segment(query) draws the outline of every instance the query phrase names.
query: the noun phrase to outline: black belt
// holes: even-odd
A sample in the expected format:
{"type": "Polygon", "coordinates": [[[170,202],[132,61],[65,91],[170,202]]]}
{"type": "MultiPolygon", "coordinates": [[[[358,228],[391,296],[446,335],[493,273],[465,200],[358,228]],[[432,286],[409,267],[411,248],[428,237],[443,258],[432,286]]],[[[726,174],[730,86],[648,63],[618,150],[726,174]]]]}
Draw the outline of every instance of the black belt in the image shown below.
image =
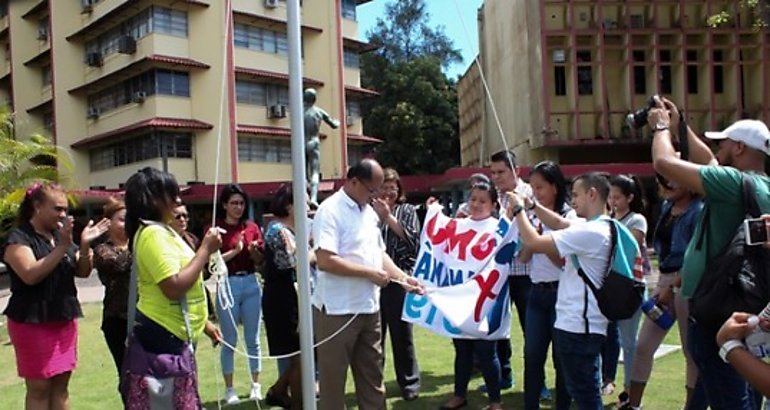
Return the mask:
{"type": "Polygon", "coordinates": [[[535,287],[543,289],[555,290],[558,289],[559,281],[553,281],[549,282],[539,282],[531,284],[535,287]]]}

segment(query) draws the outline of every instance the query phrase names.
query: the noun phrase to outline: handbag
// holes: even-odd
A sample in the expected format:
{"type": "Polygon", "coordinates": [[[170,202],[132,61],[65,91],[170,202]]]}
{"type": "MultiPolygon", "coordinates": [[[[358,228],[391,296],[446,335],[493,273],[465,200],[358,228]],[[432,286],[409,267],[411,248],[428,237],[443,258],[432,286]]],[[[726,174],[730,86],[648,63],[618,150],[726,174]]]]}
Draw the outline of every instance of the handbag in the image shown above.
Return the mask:
{"type": "Polygon", "coordinates": [[[180,354],[158,354],[146,351],[133,332],[136,314],[137,288],[137,271],[136,254],[133,253],[129,287],[127,342],[120,379],[120,390],[126,410],[198,410],[202,408],[197,386],[197,372],[189,320],[187,300],[184,296],[179,300],[184,319],[188,339],[180,354]]]}

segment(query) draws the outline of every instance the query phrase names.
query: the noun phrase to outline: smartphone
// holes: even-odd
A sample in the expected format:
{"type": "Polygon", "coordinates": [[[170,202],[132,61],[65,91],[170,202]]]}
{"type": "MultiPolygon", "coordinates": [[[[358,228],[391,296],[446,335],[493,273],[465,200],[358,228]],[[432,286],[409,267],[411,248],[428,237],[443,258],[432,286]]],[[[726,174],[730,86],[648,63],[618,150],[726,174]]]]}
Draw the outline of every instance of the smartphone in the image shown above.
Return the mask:
{"type": "Polygon", "coordinates": [[[761,218],[754,219],[748,219],[744,220],[744,231],[747,245],[753,246],[754,245],[760,245],[768,241],[768,232],[765,221],[761,218]]]}

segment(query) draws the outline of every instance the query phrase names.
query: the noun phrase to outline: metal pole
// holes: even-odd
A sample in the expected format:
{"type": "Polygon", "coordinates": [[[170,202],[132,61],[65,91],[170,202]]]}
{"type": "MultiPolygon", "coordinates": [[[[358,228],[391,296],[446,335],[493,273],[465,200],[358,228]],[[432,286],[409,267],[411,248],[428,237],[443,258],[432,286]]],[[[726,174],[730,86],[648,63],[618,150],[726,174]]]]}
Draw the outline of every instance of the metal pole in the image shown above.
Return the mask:
{"type": "Polygon", "coordinates": [[[293,175],[293,195],[295,207],[295,223],[297,263],[300,341],[303,409],[316,410],[315,387],[315,374],[313,340],[312,307],[310,301],[310,282],[307,222],[307,216],[302,205],[306,196],[305,146],[303,104],[300,11],[299,0],[287,0],[288,46],[289,68],[289,91],[291,130],[293,175]]]}

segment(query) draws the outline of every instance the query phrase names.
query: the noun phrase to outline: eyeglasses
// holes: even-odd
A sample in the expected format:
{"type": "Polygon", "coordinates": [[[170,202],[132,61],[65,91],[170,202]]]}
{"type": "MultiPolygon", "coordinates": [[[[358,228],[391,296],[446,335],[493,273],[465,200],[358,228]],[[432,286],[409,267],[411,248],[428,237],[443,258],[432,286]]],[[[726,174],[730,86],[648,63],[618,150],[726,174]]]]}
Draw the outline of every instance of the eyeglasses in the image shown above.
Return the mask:
{"type": "Polygon", "coordinates": [[[361,184],[366,188],[370,195],[374,195],[378,193],[380,190],[379,188],[375,189],[374,190],[371,186],[361,179],[358,179],[361,184]]]}
{"type": "Polygon", "coordinates": [[[174,216],[174,218],[178,220],[186,219],[189,220],[189,215],[184,213],[181,213],[174,216]]]}

